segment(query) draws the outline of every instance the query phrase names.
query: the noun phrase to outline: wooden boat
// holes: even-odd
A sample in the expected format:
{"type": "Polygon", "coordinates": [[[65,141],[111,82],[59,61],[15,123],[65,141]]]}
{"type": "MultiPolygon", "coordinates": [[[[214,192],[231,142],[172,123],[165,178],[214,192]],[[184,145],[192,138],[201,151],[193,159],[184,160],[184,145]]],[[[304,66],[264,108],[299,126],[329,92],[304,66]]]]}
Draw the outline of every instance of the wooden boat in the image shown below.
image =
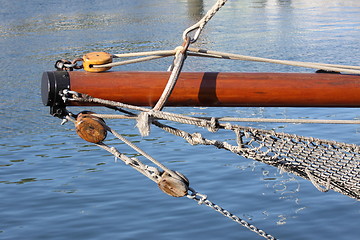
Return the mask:
{"type": "MultiPolygon", "coordinates": [[[[360,107],[360,75],[321,73],[268,73],[214,72],[182,72],[180,76],[166,106],[195,106],[218,107],[360,107]]],[[[54,71],[44,73],[42,77],[42,100],[45,105],[51,107],[64,104],[59,94],[63,89],[89,94],[94,97],[141,106],[154,106],[161,95],[171,72],[112,72],[92,73],[81,71],[54,71]]],[[[65,105],[75,104],[70,102],[65,105]]]]}

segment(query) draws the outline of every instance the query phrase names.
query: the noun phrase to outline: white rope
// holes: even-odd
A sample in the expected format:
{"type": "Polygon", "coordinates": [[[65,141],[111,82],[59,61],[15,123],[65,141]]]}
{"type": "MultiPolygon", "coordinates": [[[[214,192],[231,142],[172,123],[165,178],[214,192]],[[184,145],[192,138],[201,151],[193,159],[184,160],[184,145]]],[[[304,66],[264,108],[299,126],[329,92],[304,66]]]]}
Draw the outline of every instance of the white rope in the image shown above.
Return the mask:
{"type": "Polygon", "coordinates": [[[93,68],[96,68],[111,67],[125,65],[129,64],[142,62],[151,60],[172,56],[170,55],[160,55],[156,56],[151,56],[140,58],[123,61],[108,63],[109,64],[93,65],[93,68]]]}
{"type": "Polygon", "coordinates": [[[109,131],[116,137],[132,148],[143,156],[145,157],[163,170],[168,173],[173,177],[179,179],[181,179],[181,177],[173,171],[168,168],[160,162],[155,159],[144,151],[138,147],[130,141],[114,130],[110,128],[109,127],[109,131]]]}
{"type": "Polygon", "coordinates": [[[172,50],[167,50],[151,51],[139,52],[131,53],[115,54],[112,56],[116,58],[129,57],[148,56],[153,55],[163,55],[161,56],[174,55],[176,53],[176,49],[172,50]]]}
{"type": "MultiPolygon", "coordinates": [[[[266,119],[262,118],[239,118],[223,117],[214,118],[218,121],[223,122],[254,122],[275,123],[291,123],[312,124],[360,124],[360,120],[342,120],[320,119],[278,119],[270,118],[266,119]]],[[[135,116],[129,116],[117,114],[91,114],[93,115],[100,118],[109,119],[136,119],[139,117],[135,116]]],[[[200,120],[201,119],[212,120],[209,118],[203,118],[193,117],[200,120]]],[[[181,116],[183,115],[178,115],[181,116]]]]}
{"type": "Polygon", "coordinates": [[[159,99],[153,108],[154,111],[161,111],[165,105],[173,90],[180,74],[185,60],[187,55],[186,56],[187,48],[188,48],[190,43],[188,38],[184,43],[182,47],[177,49],[173,63],[171,67],[170,66],[171,72],[168,81],[159,99]]]}
{"type": "MultiPolygon", "coordinates": [[[[189,56],[204,57],[225,59],[234,60],[250,61],[268,63],[279,64],[300,67],[308,68],[325,70],[329,71],[344,72],[354,74],[360,74],[360,66],[345,65],[333,64],[320,63],[310,62],[294,61],[274,59],[258,57],[236,54],[222,52],[189,47],[187,55],[189,56]]],[[[153,51],[132,53],[116,54],[112,55],[116,58],[131,57],[148,56],[145,57],[123,61],[99,65],[94,65],[93,68],[100,67],[111,67],[147,61],[166,57],[173,56],[183,48],[182,46],[178,46],[178,47],[172,50],[153,51]]]]}
{"type": "Polygon", "coordinates": [[[212,57],[229,59],[238,60],[251,61],[269,63],[288,65],[293,66],[309,68],[326,70],[330,71],[345,72],[355,74],[360,74],[360,66],[352,66],[344,65],[328,64],[320,63],[306,62],[296,61],[282,60],[265,58],[234,54],[207,50],[195,48],[188,48],[189,51],[200,53],[204,56],[208,55],[212,57]]]}
{"type": "Polygon", "coordinates": [[[139,172],[153,181],[157,183],[159,178],[160,178],[160,172],[157,168],[146,165],[142,163],[142,162],[135,158],[130,158],[125,155],[121,153],[114,147],[110,147],[107,145],[103,143],[98,143],[100,144],[95,144],[105,150],[114,155],[116,159],[121,159],[125,164],[130,166],[139,172]]]}

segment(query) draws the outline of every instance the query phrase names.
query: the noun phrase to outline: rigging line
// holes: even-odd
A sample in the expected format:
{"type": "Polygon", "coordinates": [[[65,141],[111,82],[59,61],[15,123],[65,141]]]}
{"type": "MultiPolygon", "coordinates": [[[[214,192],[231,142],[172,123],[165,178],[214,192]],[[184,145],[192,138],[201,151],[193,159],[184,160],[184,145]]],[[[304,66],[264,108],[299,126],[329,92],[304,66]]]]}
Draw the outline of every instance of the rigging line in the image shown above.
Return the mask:
{"type": "MultiPolygon", "coordinates": [[[[261,118],[242,118],[220,117],[216,117],[214,118],[218,121],[231,122],[256,122],[277,123],[296,123],[317,124],[360,124],[360,120],[341,120],[313,119],[281,119],[265,118],[267,119],[261,118]]],[[[131,116],[116,114],[91,114],[97,117],[111,119],[135,119],[138,117],[136,116],[131,116]]],[[[199,119],[211,120],[211,118],[209,117],[193,117],[199,119]]],[[[156,118],[157,120],[161,118],[156,118]]]]}
{"type": "Polygon", "coordinates": [[[293,134],[283,133],[279,133],[272,130],[266,130],[229,124],[231,123],[217,123],[214,117],[211,121],[204,119],[199,119],[166,112],[152,111],[148,109],[124,104],[117,102],[93,98],[85,94],[81,94],[73,92],[73,98],[67,98],[67,100],[74,101],[95,102],[107,105],[113,105],[122,107],[127,106],[133,109],[142,110],[151,117],[148,122],[156,125],[171,133],[181,137],[193,145],[212,145],[218,148],[222,148],[251,159],[257,160],[265,163],[293,173],[301,177],[308,178],[308,174],[305,174],[303,167],[313,167],[309,159],[320,166],[327,169],[324,173],[320,172],[321,178],[315,179],[320,185],[324,186],[331,185],[331,189],[354,198],[359,199],[358,189],[358,157],[360,153],[360,146],[353,144],[349,144],[333,141],[301,136],[293,134]],[[191,124],[201,127],[206,127],[211,131],[216,128],[231,130],[235,132],[238,139],[236,141],[237,145],[233,145],[227,142],[206,139],[199,133],[190,134],[165,125],[162,125],[151,118],[160,118],[181,123],[191,124]],[[327,182],[328,176],[324,181],[322,175],[327,176],[327,174],[340,180],[327,182]],[[349,174],[344,177],[338,176],[339,172],[349,174]],[[215,123],[214,127],[211,123],[215,123]]]}
{"type": "MultiPolygon", "coordinates": [[[[135,158],[130,158],[125,155],[121,153],[114,147],[110,147],[102,142],[100,143],[96,143],[96,145],[111,153],[117,158],[121,159],[125,164],[129,165],[141,173],[155,182],[157,182],[160,175],[160,173],[156,168],[148,166],[144,164],[139,160],[135,158]],[[153,174],[149,173],[152,172],[153,174]]],[[[107,130],[109,131],[116,137],[132,148],[139,153],[161,168],[175,178],[181,179],[178,175],[168,168],[149,155],[130,141],[117,132],[106,125],[107,130]]],[[[76,125],[77,121],[68,115],[67,115],[65,119],[72,122],[76,125]]]]}
{"type": "MultiPolygon", "coordinates": [[[[73,98],[67,98],[68,101],[91,102],[98,103],[106,106],[107,105],[120,107],[145,112],[152,116],[150,117],[156,118],[160,118],[166,120],[182,123],[194,125],[202,127],[206,127],[211,125],[211,121],[204,119],[200,119],[193,117],[185,116],[173,113],[156,111],[151,111],[151,109],[140,107],[135,106],[118,102],[96,98],[90,96],[86,94],[73,93],[73,98]]],[[[251,131],[255,131],[259,133],[263,133],[272,135],[276,135],[278,137],[292,138],[296,139],[301,138],[310,141],[316,140],[320,142],[320,139],[316,139],[311,137],[303,137],[296,135],[284,133],[280,133],[270,130],[256,129],[256,128],[234,125],[227,123],[218,123],[219,127],[226,129],[235,129],[240,128],[243,130],[251,131]]],[[[360,151],[360,147],[354,144],[348,144],[327,140],[321,140],[322,143],[325,144],[335,145],[341,147],[351,147],[356,152],[360,151]]]]}
{"type": "Polygon", "coordinates": [[[114,130],[108,127],[109,131],[115,136],[122,141],[146,158],[152,162],[163,170],[168,173],[173,177],[179,179],[181,179],[181,177],[173,171],[168,168],[160,162],[155,159],[144,151],[138,147],[130,141],[114,130]]]}
{"type": "Polygon", "coordinates": [[[182,47],[177,50],[173,64],[172,71],[164,90],[163,90],[162,94],[156,104],[153,108],[154,111],[161,111],[166,103],[172,92],[174,88],[182,69],[185,60],[187,56],[187,54],[186,53],[190,43],[190,39],[188,37],[184,42],[182,47]]]}
{"type": "MultiPolygon", "coordinates": [[[[233,59],[235,60],[239,59],[240,60],[246,60],[246,58],[257,60],[275,60],[277,59],[272,59],[256,57],[244,55],[228,53],[210,50],[188,47],[189,55],[191,55],[191,52],[200,54],[205,57],[207,56],[217,58],[233,59]]],[[[335,64],[316,63],[310,62],[303,62],[306,63],[310,63],[327,66],[331,67],[331,66],[335,67],[353,69],[360,69],[360,66],[343,65],[335,64]]],[[[285,60],[277,60],[280,61],[287,61],[285,60]]]]}
{"type": "MultiPolygon", "coordinates": [[[[222,118],[216,118],[217,121],[236,122],[256,122],[277,123],[298,123],[319,124],[360,124],[360,120],[334,120],[328,119],[330,120],[322,119],[274,119],[268,118],[270,119],[258,118],[234,118],[224,117],[222,118]]],[[[208,120],[211,118],[203,118],[208,120]]]]}
{"type": "Polygon", "coordinates": [[[157,182],[157,177],[155,177],[150,174],[146,171],[143,169],[149,168],[148,166],[144,164],[140,161],[136,159],[127,157],[127,156],[119,152],[116,148],[112,147],[110,147],[107,145],[103,143],[98,143],[96,145],[112,154],[117,158],[121,159],[125,164],[130,166],[142,174],[150,179],[155,182],[157,182]]]}
{"type": "MultiPolygon", "coordinates": [[[[285,60],[274,59],[258,57],[236,54],[222,52],[189,47],[187,55],[191,56],[215,58],[235,60],[251,61],[260,62],[279,64],[302,67],[342,72],[343,71],[350,73],[356,74],[360,74],[360,71],[355,70],[360,70],[360,66],[356,66],[335,64],[331,64],[310,62],[306,62],[285,60]]],[[[95,68],[106,67],[110,67],[124,65],[128,64],[141,62],[175,55],[179,47],[175,48],[177,49],[171,50],[163,50],[155,51],[141,52],[118,54],[113,54],[114,58],[130,57],[145,56],[149,56],[141,58],[129,60],[93,66],[95,68]]]]}
{"type": "Polygon", "coordinates": [[[105,64],[98,65],[94,65],[91,67],[96,68],[111,67],[123,65],[129,64],[142,62],[152,60],[161,58],[166,57],[173,56],[171,55],[160,55],[156,56],[151,56],[140,58],[123,61],[118,62],[114,62],[105,64]]]}
{"type": "MultiPolygon", "coordinates": [[[[104,64],[98,64],[91,66],[95,68],[112,67],[130,64],[142,62],[167,57],[174,56],[179,50],[179,46],[173,50],[156,51],[142,52],[129,53],[119,54],[113,54],[114,59],[115,58],[135,57],[144,56],[148,56],[140,58],[121,61],[104,64]]],[[[194,53],[190,53],[188,54],[192,56],[205,57],[214,58],[218,58],[218,56],[213,56],[208,54],[194,53]]],[[[181,45],[180,49],[182,49],[181,45]]]]}
{"type": "Polygon", "coordinates": [[[310,68],[327,70],[332,71],[336,71],[340,72],[344,71],[355,74],[360,74],[360,66],[349,66],[345,65],[327,64],[321,63],[303,62],[299,61],[281,60],[265,58],[249,56],[236,54],[227,53],[209,50],[188,47],[188,51],[195,52],[203,54],[209,54],[213,57],[224,58],[229,59],[240,60],[260,62],[280,64],[294,66],[310,68]]]}
{"type": "Polygon", "coordinates": [[[113,54],[113,57],[117,58],[128,57],[146,56],[155,55],[175,55],[176,51],[176,49],[172,50],[167,50],[149,51],[143,52],[127,53],[117,54],[113,54]]]}

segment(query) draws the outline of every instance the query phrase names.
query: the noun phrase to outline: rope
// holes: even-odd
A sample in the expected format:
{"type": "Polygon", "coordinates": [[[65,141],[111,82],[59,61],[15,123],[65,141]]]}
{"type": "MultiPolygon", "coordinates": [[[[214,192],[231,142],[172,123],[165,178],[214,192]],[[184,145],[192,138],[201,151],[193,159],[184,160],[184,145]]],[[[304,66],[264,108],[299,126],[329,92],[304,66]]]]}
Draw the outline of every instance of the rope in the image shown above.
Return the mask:
{"type": "Polygon", "coordinates": [[[151,51],[139,52],[131,53],[115,54],[112,56],[116,58],[129,57],[146,56],[156,55],[163,56],[172,55],[176,54],[176,49],[172,50],[167,50],[151,51]]]}
{"type": "Polygon", "coordinates": [[[121,135],[114,130],[110,128],[109,129],[109,130],[112,134],[125,143],[143,156],[145,157],[163,170],[171,175],[172,177],[180,179],[180,177],[173,171],[169,169],[164,165],[151,156],[141,149],[121,135]]]}
{"type": "Polygon", "coordinates": [[[95,144],[98,146],[109,152],[114,155],[116,159],[121,159],[125,164],[130,166],[139,172],[153,181],[157,183],[159,181],[161,172],[157,169],[144,164],[142,162],[135,158],[130,158],[123,154],[119,152],[116,148],[112,147],[110,147],[107,145],[103,143],[98,143],[100,144],[95,144]]]}
{"type": "Polygon", "coordinates": [[[186,53],[190,43],[188,38],[187,40],[185,40],[181,49],[180,49],[176,52],[174,62],[171,68],[171,74],[166,85],[164,90],[163,90],[162,94],[157,102],[153,108],[154,111],[161,111],[163,108],[166,102],[170,96],[174,88],[182,69],[184,62],[186,58],[186,53]]]}
{"type": "Polygon", "coordinates": [[[307,68],[320,69],[329,71],[342,72],[346,72],[354,74],[360,74],[360,67],[358,66],[337,65],[333,64],[316,63],[308,62],[293,61],[285,60],[281,60],[265,58],[255,57],[243,55],[226,53],[195,48],[189,48],[189,51],[200,53],[204,54],[204,56],[210,55],[212,57],[229,59],[250,61],[270,63],[280,64],[307,68]]]}
{"type": "Polygon", "coordinates": [[[152,56],[140,58],[123,61],[109,63],[107,64],[93,65],[94,69],[95,68],[112,67],[136,63],[147,61],[171,56],[171,54],[167,55],[162,55],[152,56]]]}
{"type": "MultiPolygon", "coordinates": [[[[221,117],[216,117],[215,120],[221,122],[253,122],[274,123],[290,123],[311,124],[360,124],[360,120],[340,120],[318,119],[280,119],[266,118],[268,119],[260,118],[241,118],[221,117]]],[[[131,116],[116,114],[93,114],[94,116],[106,119],[134,119],[139,118],[136,116],[131,116]]],[[[194,117],[194,118],[201,119],[211,120],[211,118],[198,117],[194,117]]]]}
{"type": "MultiPolygon", "coordinates": [[[[202,30],[206,24],[226,2],[226,0],[218,0],[215,4],[199,22],[184,31],[183,36],[184,43],[181,49],[175,49],[175,56],[173,63],[169,70],[171,70],[171,74],[161,96],[155,105],[153,109],[155,111],[161,111],[165,105],[173,90],[180,74],[185,60],[188,47],[190,43],[194,43],[198,38],[202,30]],[[194,30],[197,30],[193,39],[187,35],[194,30]]],[[[92,66],[96,68],[110,67],[151,60],[169,56],[173,55],[174,53],[173,51],[152,51],[144,54],[149,55],[156,55],[125,61],[112,63],[99,65],[92,66]]],[[[139,56],[144,53],[138,53],[136,54],[118,54],[112,56],[118,57],[139,56]]],[[[140,118],[137,123],[144,126],[146,124],[139,122],[140,118]]],[[[147,121],[145,116],[144,120],[147,121]]]]}
{"type": "MultiPolygon", "coordinates": [[[[237,54],[228,53],[188,47],[187,52],[187,56],[203,57],[224,59],[248,61],[268,63],[308,68],[317,69],[336,72],[344,72],[352,74],[360,74],[360,66],[319,63],[309,62],[294,61],[274,59],[257,57],[237,54]]],[[[129,57],[148,56],[146,57],[128,60],[99,65],[94,65],[95,68],[120,66],[123,65],[142,62],[157,59],[176,55],[179,51],[179,49],[183,49],[183,46],[179,46],[173,50],[155,51],[133,53],[119,54],[112,55],[118,58],[125,57],[129,57]]]]}

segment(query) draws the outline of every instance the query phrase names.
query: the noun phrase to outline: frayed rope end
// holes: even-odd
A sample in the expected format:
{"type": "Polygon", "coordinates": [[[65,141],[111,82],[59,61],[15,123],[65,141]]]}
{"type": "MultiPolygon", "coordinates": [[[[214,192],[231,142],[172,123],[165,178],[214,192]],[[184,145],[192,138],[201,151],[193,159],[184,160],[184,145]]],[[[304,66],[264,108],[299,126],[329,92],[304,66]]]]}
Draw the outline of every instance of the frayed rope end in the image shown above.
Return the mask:
{"type": "Polygon", "coordinates": [[[138,129],[142,137],[149,136],[150,132],[151,117],[151,113],[149,112],[142,112],[138,115],[137,119],[137,123],[136,126],[138,129]]]}

